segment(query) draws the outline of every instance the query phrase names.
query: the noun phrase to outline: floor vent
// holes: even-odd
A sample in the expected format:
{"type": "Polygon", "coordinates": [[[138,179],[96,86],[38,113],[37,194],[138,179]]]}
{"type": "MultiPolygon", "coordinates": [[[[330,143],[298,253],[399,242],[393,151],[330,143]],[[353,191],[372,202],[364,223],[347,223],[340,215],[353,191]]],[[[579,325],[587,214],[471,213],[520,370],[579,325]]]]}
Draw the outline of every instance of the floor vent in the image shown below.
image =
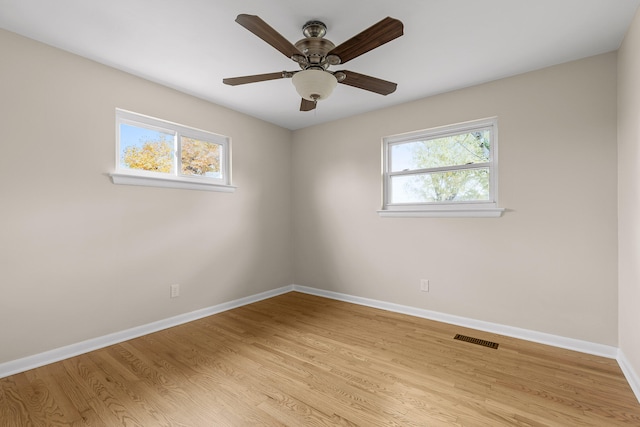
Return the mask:
{"type": "Polygon", "coordinates": [[[497,349],[499,345],[500,344],[480,339],[467,336],[458,334],[456,334],[454,338],[454,339],[463,341],[495,349],[497,349]]]}

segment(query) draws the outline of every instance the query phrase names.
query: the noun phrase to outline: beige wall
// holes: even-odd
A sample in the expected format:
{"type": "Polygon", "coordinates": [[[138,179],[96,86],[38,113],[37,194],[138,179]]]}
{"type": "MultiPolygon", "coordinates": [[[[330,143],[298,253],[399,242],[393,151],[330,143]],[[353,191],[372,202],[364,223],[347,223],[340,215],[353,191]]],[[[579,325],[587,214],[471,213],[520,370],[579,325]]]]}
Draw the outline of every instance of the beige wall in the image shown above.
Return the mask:
{"type": "Polygon", "coordinates": [[[636,375],[640,375],[640,167],[640,11],[638,11],[619,52],[618,73],[618,154],[619,172],[618,176],[619,236],[619,347],[635,371],[636,375]]]}
{"type": "Polygon", "coordinates": [[[296,131],[293,138],[294,278],[297,284],[391,302],[613,346],[617,345],[617,330],[616,53],[610,53],[330,123],[296,131]],[[508,209],[501,219],[432,218],[380,218],[376,212],[381,202],[381,137],[395,134],[497,115],[499,122],[499,176],[500,206],[508,209]],[[418,292],[420,278],[430,279],[430,293],[418,292]]]}
{"type": "Polygon", "coordinates": [[[292,283],[290,223],[291,135],[289,131],[12,34],[0,30],[0,117],[2,132],[0,170],[0,363],[268,290],[292,283]],[[115,111],[117,107],[232,136],[235,194],[114,185],[105,174],[114,169],[115,111]],[[169,299],[169,285],[174,283],[182,284],[181,297],[169,299]]]}

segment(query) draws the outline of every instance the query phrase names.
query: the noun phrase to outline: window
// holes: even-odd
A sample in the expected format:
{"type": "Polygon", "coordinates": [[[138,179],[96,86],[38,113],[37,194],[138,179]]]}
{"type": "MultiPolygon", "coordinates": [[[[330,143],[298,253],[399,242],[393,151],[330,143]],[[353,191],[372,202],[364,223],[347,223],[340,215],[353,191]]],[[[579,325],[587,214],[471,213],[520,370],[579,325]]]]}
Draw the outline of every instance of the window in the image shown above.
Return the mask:
{"type": "Polygon", "coordinates": [[[497,207],[497,119],[492,118],[383,138],[383,209],[378,213],[382,216],[500,216],[503,210],[497,207]]]}
{"type": "Polygon", "coordinates": [[[121,184],[168,187],[216,191],[234,191],[235,187],[230,186],[230,141],[227,137],[126,111],[116,109],[116,172],[111,174],[114,183],[121,184]]]}

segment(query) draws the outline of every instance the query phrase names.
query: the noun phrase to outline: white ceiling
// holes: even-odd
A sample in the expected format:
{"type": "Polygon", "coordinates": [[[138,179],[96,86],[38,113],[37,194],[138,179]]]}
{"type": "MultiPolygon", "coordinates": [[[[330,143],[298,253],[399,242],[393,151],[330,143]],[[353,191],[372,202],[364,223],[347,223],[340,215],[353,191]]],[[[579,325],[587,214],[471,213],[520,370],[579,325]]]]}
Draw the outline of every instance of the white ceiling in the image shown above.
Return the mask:
{"type": "Polygon", "coordinates": [[[290,129],[297,129],[556,64],[618,49],[640,0],[325,0],[317,1],[289,0],[0,0],[0,27],[290,129]],[[288,78],[233,87],[222,84],[222,78],[298,69],[295,63],[233,21],[239,13],[258,15],[292,43],[302,38],[301,27],[308,19],[322,20],[328,27],[327,38],[337,45],[387,16],[401,19],[405,35],[339,67],[398,83],[398,91],[386,97],[340,84],[328,100],[320,101],[315,111],[299,112],[300,99],[288,78]]]}

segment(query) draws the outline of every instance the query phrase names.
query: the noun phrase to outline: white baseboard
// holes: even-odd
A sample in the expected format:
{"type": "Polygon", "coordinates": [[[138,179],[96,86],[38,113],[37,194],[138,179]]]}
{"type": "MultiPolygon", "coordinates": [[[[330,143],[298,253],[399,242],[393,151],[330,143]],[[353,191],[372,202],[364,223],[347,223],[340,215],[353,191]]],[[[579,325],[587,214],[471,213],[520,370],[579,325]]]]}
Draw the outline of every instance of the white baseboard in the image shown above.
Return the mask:
{"type": "Polygon", "coordinates": [[[192,321],[289,292],[295,291],[409,315],[494,333],[604,357],[616,359],[636,396],[640,400],[640,380],[620,350],[613,347],[554,335],[437,312],[319,289],[296,285],[290,285],[276,289],[165,319],[155,322],[73,344],[34,355],[0,364],[0,378],[19,373],[148,334],[192,321]]]}
{"type": "Polygon", "coordinates": [[[613,359],[618,357],[618,348],[614,347],[535,331],[467,318],[438,312],[371,299],[353,296],[345,294],[297,285],[293,285],[293,290],[296,291],[361,305],[414,316],[497,334],[562,348],[613,359]]]}
{"type": "Polygon", "coordinates": [[[287,286],[246,297],[176,316],[114,333],[73,344],[30,356],[0,364],[0,378],[15,374],[79,355],[165,329],[196,320],[232,309],[292,291],[294,286],[287,286]]]}
{"type": "Polygon", "coordinates": [[[619,350],[617,360],[620,367],[637,399],[640,404],[640,377],[635,371],[622,351],[623,350],[619,350]]]}

